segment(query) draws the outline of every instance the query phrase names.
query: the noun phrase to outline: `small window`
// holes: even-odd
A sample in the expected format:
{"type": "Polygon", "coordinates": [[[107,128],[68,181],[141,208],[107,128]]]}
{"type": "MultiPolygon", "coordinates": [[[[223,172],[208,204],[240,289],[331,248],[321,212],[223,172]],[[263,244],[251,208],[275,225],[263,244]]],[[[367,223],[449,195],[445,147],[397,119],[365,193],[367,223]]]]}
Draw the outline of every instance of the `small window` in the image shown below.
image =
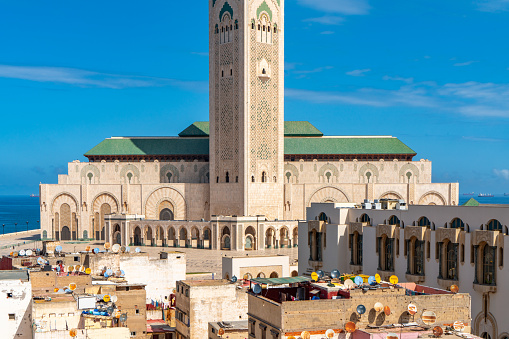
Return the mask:
{"type": "Polygon", "coordinates": [[[80,257],[79,256],[75,256],[74,259],[75,262],[79,262],[80,261],[80,257]]]}
{"type": "Polygon", "coordinates": [[[234,70],[230,69],[230,76],[233,76],[233,71],[234,70]]]}
{"type": "Polygon", "coordinates": [[[224,77],[224,71],[222,71],[221,76],[224,77]]]}
{"type": "Polygon", "coordinates": [[[258,25],[258,30],[261,30],[261,25],[258,25]]]}
{"type": "Polygon", "coordinates": [[[252,28],[254,31],[255,27],[255,24],[253,22],[252,24],[252,28]]]}
{"type": "Polygon", "coordinates": [[[503,259],[504,253],[503,248],[500,248],[499,251],[499,265],[501,268],[504,264],[503,260],[504,258],[503,259]]]}
{"type": "Polygon", "coordinates": [[[461,246],[461,254],[460,259],[461,257],[461,263],[464,263],[465,261],[465,246],[463,243],[461,246]]]}
{"type": "Polygon", "coordinates": [[[266,30],[266,26],[264,25],[262,29],[263,32],[267,31],[266,30]]]}
{"type": "Polygon", "coordinates": [[[277,29],[278,28],[274,27],[274,33],[277,33],[277,29]]]}
{"type": "Polygon", "coordinates": [[[11,313],[8,314],[8,319],[11,320],[15,320],[15,314],[11,313]]]}
{"type": "Polygon", "coordinates": [[[13,294],[11,293],[7,293],[7,298],[12,298],[13,296],[13,294]]]}
{"type": "Polygon", "coordinates": [[[136,336],[136,332],[131,332],[131,337],[132,337],[136,336]]]}
{"type": "Polygon", "coordinates": [[[189,289],[186,289],[185,296],[188,297],[189,297],[189,289]]]}
{"type": "Polygon", "coordinates": [[[427,241],[427,259],[430,259],[431,258],[430,247],[430,243],[431,242],[427,241]]]}
{"type": "Polygon", "coordinates": [[[255,177],[253,175],[252,177],[252,181],[254,184],[255,180],[255,177]]]}
{"type": "Polygon", "coordinates": [[[219,177],[216,178],[216,183],[219,183],[219,177]]]}
{"type": "Polygon", "coordinates": [[[236,178],[235,182],[238,183],[239,180],[237,175],[236,178]]]}
{"type": "Polygon", "coordinates": [[[136,314],[139,314],[140,312],[139,308],[138,310],[137,308],[135,311],[136,314]]]}

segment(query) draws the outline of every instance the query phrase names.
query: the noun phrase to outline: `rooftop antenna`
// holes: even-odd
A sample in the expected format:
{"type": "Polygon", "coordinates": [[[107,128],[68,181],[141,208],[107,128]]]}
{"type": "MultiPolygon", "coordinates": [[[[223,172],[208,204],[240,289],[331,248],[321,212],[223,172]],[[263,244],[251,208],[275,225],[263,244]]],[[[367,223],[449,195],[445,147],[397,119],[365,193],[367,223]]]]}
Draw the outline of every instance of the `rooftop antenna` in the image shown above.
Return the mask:
{"type": "Polygon", "coordinates": [[[121,246],[120,251],[122,252],[120,253],[125,253],[126,251],[126,247],[125,246],[121,246]]]}
{"type": "Polygon", "coordinates": [[[370,276],[368,279],[368,283],[370,286],[374,286],[378,284],[377,283],[375,276],[370,276]]]}
{"type": "Polygon", "coordinates": [[[437,319],[435,312],[431,311],[427,310],[429,311],[424,311],[421,316],[421,319],[423,323],[429,326],[434,325],[436,321],[436,317],[437,319]]]}
{"type": "Polygon", "coordinates": [[[236,283],[238,279],[235,275],[233,276],[232,277],[230,281],[232,282],[230,283],[236,283]]]}
{"type": "Polygon", "coordinates": [[[303,331],[300,336],[301,336],[302,339],[310,339],[310,337],[311,337],[309,332],[307,331],[303,331]]]}
{"type": "Polygon", "coordinates": [[[333,329],[329,329],[325,332],[325,336],[328,338],[334,338],[335,333],[333,329]]]}
{"type": "Polygon", "coordinates": [[[42,257],[38,257],[37,259],[37,263],[40,265],[44,265],[46,262],[42,257]]]}
{"type": "Polygon", "coordinates": [[[359,287],[363,285],[364,282],[362,277],[358,276],[357,275],[354,279],[354,283],[358,286],[359,286],[359,287]]]}
{"type": "Polygon", "coordinates": [[[94,254],[98,254],[100,250],[98,249],[100,248],[94,248],[93,251],[94,254]]]}
{"type": "Polygon", "coordinates": [[[318,276],[319,281],[320,279],[324,278],[325,274],[323,270],[320,270],[316,271],[316,272],[318,276]]]}
{"type": "Polygon", "coordinates": [[[141,250],[138,246],[135,250],[136,253],[141,253],[141,250]]]}
{"type": "Polygon", "coordinates": [[[111,249],[113,253],[118,253],[120,252],[120,248],[121,248],[119,244],[114,244],[111,249]]]}
{"type": "Polygon", "coordinates": [[[256,294],[260,294],[262,292],[262,288],[259,284],[255,284],[253,287],[253,292],[256,294]]]}
{"type": "Polygon", "coordinates": [[[436,326],[433,328],[433,332],[434,336],[438,338],[442,336],[443,335],[443,331],[442,327],[438,326],[436,326]]]}
{"type": "Polygon", "coordinates": [[[380,312],[384,310],[384,305],[382,303],[378,302],[376,304],[375,302],[374,308],[376,312],[380,312]]]}
{"type": "Polygon", "coordinates": [[[108,242],[107,241],[104,245],[104,249],[107,251],[111,248],[111,244],[108,242]]]}
{"type": "Polygon", "coordinates": [[[25,253],[26,255],[27,256],[31,256],[33,253],[33,251],[29,249],[28,250],[27,249],[25,253]]]}
{"type": "Polygon", "coordinates": [[[333,269],[335,270],[331,271],[331,278],[334,279],[338,279],[340,276],[340,271],[337,269],[333,269]]]}
{"type": "Polygon", "coordinates": [[[58,245],[55,247],[55,251],[58,252],[62,252],[62,246],[61,245],[58,245]]]}

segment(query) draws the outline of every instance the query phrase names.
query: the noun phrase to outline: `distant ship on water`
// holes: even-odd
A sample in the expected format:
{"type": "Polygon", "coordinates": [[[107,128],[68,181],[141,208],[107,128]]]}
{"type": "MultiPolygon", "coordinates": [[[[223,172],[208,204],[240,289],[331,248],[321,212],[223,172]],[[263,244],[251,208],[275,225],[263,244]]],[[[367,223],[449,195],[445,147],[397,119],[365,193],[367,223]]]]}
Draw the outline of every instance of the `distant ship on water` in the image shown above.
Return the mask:
{"type": "Polygon", "coordinates": [[[39,198],[39,195],[31,194],[30,197],[35,198],[39,198]]]}
{"type": "Polygon", "coordinates": [[[476,194],[473,192],[469,193],[463,193],[464,196],[473,196],[476,194]]]}
{"type": "Polygon", "coordinates": [[[494,195],[492,194],[481,193],[477,196],[480,197],[484,198],[489,197],[494,197],[494,195]]]}
{"type": "Polygon", "coordinates": [[[509,196],[509,193],[504,193],[504,196],[509,196]]]}

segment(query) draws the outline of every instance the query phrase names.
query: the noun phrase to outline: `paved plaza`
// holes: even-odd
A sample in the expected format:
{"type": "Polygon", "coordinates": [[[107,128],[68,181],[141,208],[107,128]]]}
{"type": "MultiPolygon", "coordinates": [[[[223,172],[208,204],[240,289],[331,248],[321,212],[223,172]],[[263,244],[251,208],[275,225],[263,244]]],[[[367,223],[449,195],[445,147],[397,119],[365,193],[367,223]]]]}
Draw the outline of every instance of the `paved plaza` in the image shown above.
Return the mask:
{"type": "MultiPolygon", "coordinates": [[[[290,264],[293,264],[298,257],[298,248],[269,249],[256,251],[226,251],[186,248],[150,247],[140,247],[143,252],[148,252],[150,257],[158,257],[160,251],[177,251],[185,253],[187,258],[187,273],[213,273],[221,277],[221,257],[226,256],[242,257],[249,256],[259,256],[288,255],[290,258],[290,264]]],[[[12,251],[18,251],[22,249],[29,249],[42,248],[42,243],[40,239],[39,231],[30,231],[28,232],[21,232],[14,235],[6,235],[0,238],[0,255],[7,255],[12,251]]],[[[103,250],[103,244],[99,242],[62,242],[63,252],[69,252],[84,251],[88,245],[93,248],[97,247],[103,250]]],[[[134,246],[130,249],[134,251],[134,246]]]]}

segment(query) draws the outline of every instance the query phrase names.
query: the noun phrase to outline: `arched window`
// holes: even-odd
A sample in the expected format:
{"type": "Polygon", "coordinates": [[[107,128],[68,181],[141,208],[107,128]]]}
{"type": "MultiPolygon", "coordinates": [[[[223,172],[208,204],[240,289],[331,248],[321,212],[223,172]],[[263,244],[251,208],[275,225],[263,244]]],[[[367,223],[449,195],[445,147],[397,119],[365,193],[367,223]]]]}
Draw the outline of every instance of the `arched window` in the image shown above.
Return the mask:
{"type": "Polygon", "coordinates": [[[221,77],[224,77],[224,69],[221,74],[221,77]]]}
{"type": "Polygon", "coordinates": [[[371,222],[370,218],[367,214],[363,214],[360,219],[361,222],[364,223],[368,223],[370,226],[371,222]]]}
{"type": "Polygon", "coordinates": [[[265,183],[267,180],[266,172],[262,172],[262,180],[261,178],[262,183],[265,183]]]}
{"type": "Polygon", "coordinates": [[[457,218],[456,218],[452,220],[450,226],[452,228],[461,228],[459,229],[463,230],[465,229],[465,225],[463,221],[461,219],[457,218]]]}
{"type": "Polygon", "coordinates": [[[226,172],[225,181],[227,183],[229,183],[229,172],[226,172]]]}
{"type": "Polygon", "coordinates": [[[419,240],[415,237],[410,238],[412,239],[407,240],[407,247],[409,252],[407,256],[407,274],[416,275],[424,275],[424,268],[425,246],[425,242],[419,240]]]}
{"type": "Polygon", "coordinates": [[[174,216],[173,211],[167,208],[161,210],[159,218],[161,220],[174,220],[174,216]]]}
{"type": "Polygon", "coordinates": [[[254,31],[255,28],[255,23],[251,23],[253,24],[251,26],[254,31]]]}
{"type": "Polygon", "coordinates": [[[378,266],[378,270],[384,271],[388,271],[393,272],[394,270],[394,238],[389,238],[385,235],[381,237],[378,237],[379,261],[378,266]]]}
{"type": "Polygon", "coordinates": [[[321,221],[323,221],[327,222],[328,220],[328,219],[327,215],[323,212],[321,213],[320,214],[318,219],[321,221]]]}
{"type": "Polygon", "coordinates": [[[446,279],[451,280],[458,280],[458,244],[455,244],[450,241],[449,241],[446,248],[446,279]]]}
{"type": "Polygon", "coordinates": [[[394,215],[389,218],[389,225],[393,225],[400,226],[400,221],[398,217],[394,215]]]}
{"type": "Polygon", "coordinates": [[[278,278],[279,277],[278,273],[274,272],[273,271],[270,275],[270,278],[278,278]]]}
{"type": "Polygon", "coordinates": [[[351,260],[350,264],[353,265],[362,266],[363,264],[363,235],[358,233],[359,232],[353,232],[355,233],[350,235],[351,239],[351,260]]]}
{"type": "Polygon", "coordinates": [[[420,218],[418,222],[418,226],[424,227],[431,228],[431,223],[427,217],[424,216],[420,218]]]}
{"type": "Polygon", "coordinates": [[[491,231],[502,231],[502,226],[500,222],[498,220],[494,219],[488,223],[488,230],[491,231]]]}
{"type": "Polygon", "coordinates": [[[256,182],[255,181],[255,177],[253,175],[251,179],[252,183],[256,182]]]}

